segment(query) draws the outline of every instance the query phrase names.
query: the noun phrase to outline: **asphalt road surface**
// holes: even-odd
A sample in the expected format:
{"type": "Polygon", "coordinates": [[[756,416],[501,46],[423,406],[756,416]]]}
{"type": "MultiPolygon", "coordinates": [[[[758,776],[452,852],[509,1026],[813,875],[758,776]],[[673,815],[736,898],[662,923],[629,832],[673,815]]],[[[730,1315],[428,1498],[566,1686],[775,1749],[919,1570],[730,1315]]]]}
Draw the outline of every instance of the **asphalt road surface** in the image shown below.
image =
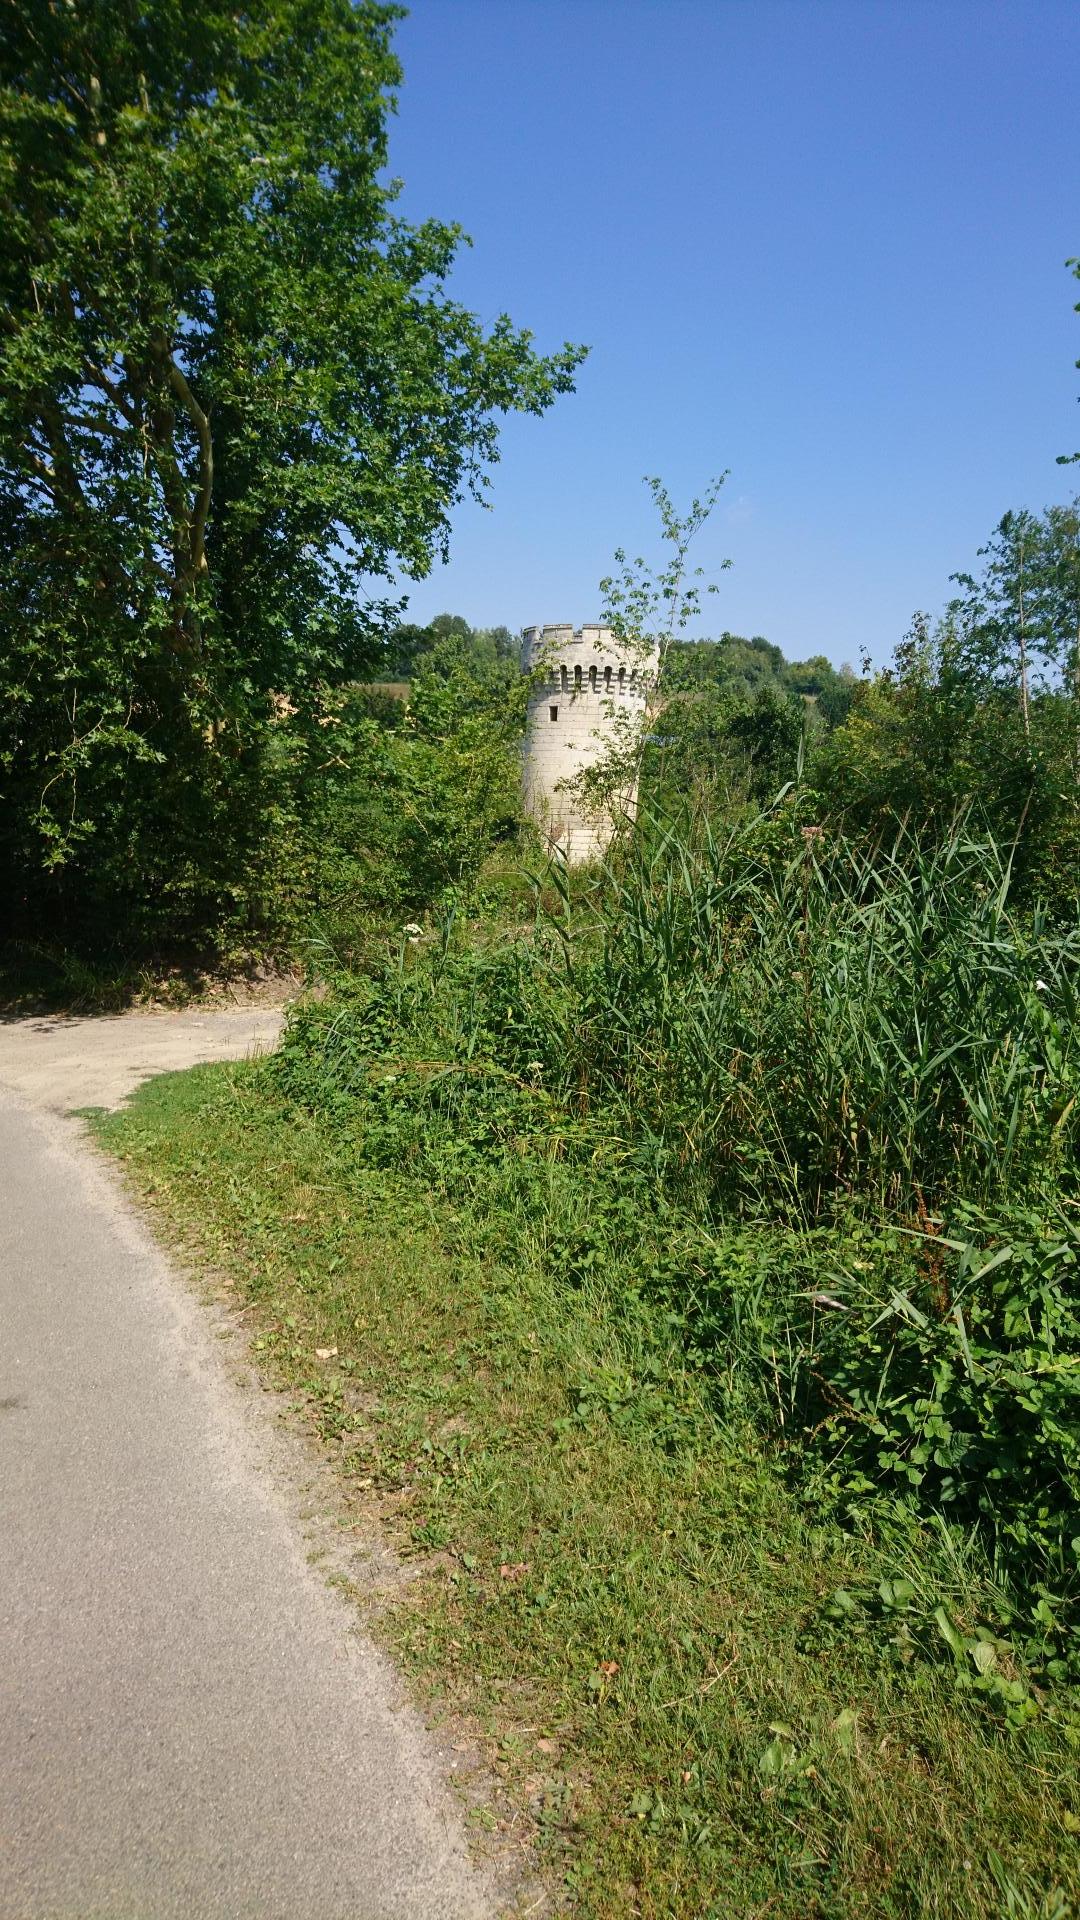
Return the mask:
{"type": "MultiPolygon", "coordinates": [[[[258,1427],[229,1374],[208,1317],[126,1205],[72,1122],[48,1110],[88,1094],[91,1073],[33,1076],[33,1036],[21,1022],[0,1027],[0,1915],[3,1920],[440,1920],[491,1920],[503,1905],[465,1850],[460,1803],[446,1782],[442,1757],[382,1655],[362,1636],[355,1613],[308,1562],[308,1545],[258,1427]]],[[[236,1043],[205,1028],[187,1047],[200,1059],[236,1043]]],[[[113,1076],[115,1094],[147,1071],[144,1049],[135,1067],[113,1076]]]]}

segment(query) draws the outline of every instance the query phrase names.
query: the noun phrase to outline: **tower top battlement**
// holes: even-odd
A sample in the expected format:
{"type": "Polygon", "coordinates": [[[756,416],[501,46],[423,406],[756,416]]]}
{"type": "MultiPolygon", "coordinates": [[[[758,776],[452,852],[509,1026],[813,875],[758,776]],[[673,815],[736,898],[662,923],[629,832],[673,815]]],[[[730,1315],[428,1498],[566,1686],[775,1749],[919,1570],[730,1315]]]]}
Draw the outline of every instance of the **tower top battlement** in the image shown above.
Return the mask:
{"type": "Polygon", "coordinates": [[[624,657],[624,650],[612,629],[604,625],[587,623],[577,628],[571,623],[550,623],[526,628],[522,636],[522,665],[527,672],[546,659],[619,664],[624,657]]]}

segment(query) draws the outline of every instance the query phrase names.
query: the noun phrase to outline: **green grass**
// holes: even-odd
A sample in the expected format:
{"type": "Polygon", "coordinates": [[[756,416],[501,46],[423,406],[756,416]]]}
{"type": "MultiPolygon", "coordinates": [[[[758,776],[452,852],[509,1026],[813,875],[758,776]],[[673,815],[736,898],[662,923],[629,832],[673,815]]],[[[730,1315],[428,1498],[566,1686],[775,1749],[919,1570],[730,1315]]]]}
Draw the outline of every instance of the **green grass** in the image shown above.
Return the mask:
{"type": "Polygon", "coordinates": [[[269,1377],[294,1389],[359,1504],[377,1502],[384,1528],[415,1574],[375,1623],[429,1702],[483,1732],[491,1762],[545,1862],[560,1911],[587,1915],[846,1920],[853,1915],[1062,1920],[1080,1893],[1078,1726],[1056,1695],[1016,1729],[981,1692],[962,1639],[985,1637],[995,1598],[984,1569],[941,1534],[895,1511],[856,1537],[817,1512],[784,1479],[779,1458],[731,1406],[722,1418],[704,1383],[622,1275],[597,1264],[571,1282],[552,1257],[549,1220],[565,1202],[557,1163],[515,1203],[504,1186],[477,1184],[469,1198],[433,1195],[417,1175],[369,1165],[360,1129],[289,1106],[266,1067],[200,1069],[153,1083],[98,1128],[171,1239],[231,1280],[269,1377]],[[939,1607],[961,1645],[956,1654],[933,1622],[939,1607]]]}

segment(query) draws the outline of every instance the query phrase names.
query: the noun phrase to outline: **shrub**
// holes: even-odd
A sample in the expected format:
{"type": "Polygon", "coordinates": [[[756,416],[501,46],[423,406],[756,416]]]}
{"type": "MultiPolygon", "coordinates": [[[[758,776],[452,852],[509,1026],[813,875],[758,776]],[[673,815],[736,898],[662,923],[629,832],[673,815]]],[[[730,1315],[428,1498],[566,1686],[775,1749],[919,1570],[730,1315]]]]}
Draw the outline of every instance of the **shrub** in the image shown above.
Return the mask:
{"type": "Polygon", "coordinates": [[[1049,1671],[1078,1656],[1080,1503],[1076,1000],[1080,931],[1011,911],[1008,868],[991,845],[954,835],[930,852],[904,837],[872,855],[849,842],[805,835],[784,810],[715,836],[705,824],[694,840],[648,826],[595,883],[550,871],[533,931],[499,943],[470,944],[450,919],[428,948],[407,946],[379,973],[296,1015],[274,1072],[295,1100],[334,1113],[366,1161],[407,1166],[436,1190],[485,1194],[486,1213],[510,1233],[542,1239],[553,1274],[567,1287],[602,1260],[699,1364],[719,1405],[753,1413],[807,1489],[865,1522],[885,1499],[979,1530],[1049,1671]]]}

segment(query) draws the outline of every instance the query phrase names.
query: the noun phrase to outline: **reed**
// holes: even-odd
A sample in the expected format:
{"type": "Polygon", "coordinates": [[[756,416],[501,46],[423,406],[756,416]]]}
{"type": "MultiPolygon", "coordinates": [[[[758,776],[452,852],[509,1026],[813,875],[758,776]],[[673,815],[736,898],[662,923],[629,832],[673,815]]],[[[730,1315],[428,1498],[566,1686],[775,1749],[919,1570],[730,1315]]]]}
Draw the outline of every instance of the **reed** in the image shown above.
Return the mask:
{"type": "Polygon", "coordinates": [[[962,1199],[980,1205],[1075,1186],[1080,1045],[1076,1016],[1080,960],[1080,925],[1050,926],[1042,914],[1014,915],[1009,903],[1010,861],[993,844],[958,829],[930,848],[899,829],[892,845],[868,847],[762,816],[717,832],[706,818],[688,832],[662,828],[637,835],[626,858],[608,872],[591,922],[564,949],[573,1010],[566,1029],[566,1097],[602,1106],[651,1156],[664,1184],[696,1189],[714,1211],[767,1214],[816,1226],[855,1202],[881,1216],[909,1218],[962,1199]]]}

